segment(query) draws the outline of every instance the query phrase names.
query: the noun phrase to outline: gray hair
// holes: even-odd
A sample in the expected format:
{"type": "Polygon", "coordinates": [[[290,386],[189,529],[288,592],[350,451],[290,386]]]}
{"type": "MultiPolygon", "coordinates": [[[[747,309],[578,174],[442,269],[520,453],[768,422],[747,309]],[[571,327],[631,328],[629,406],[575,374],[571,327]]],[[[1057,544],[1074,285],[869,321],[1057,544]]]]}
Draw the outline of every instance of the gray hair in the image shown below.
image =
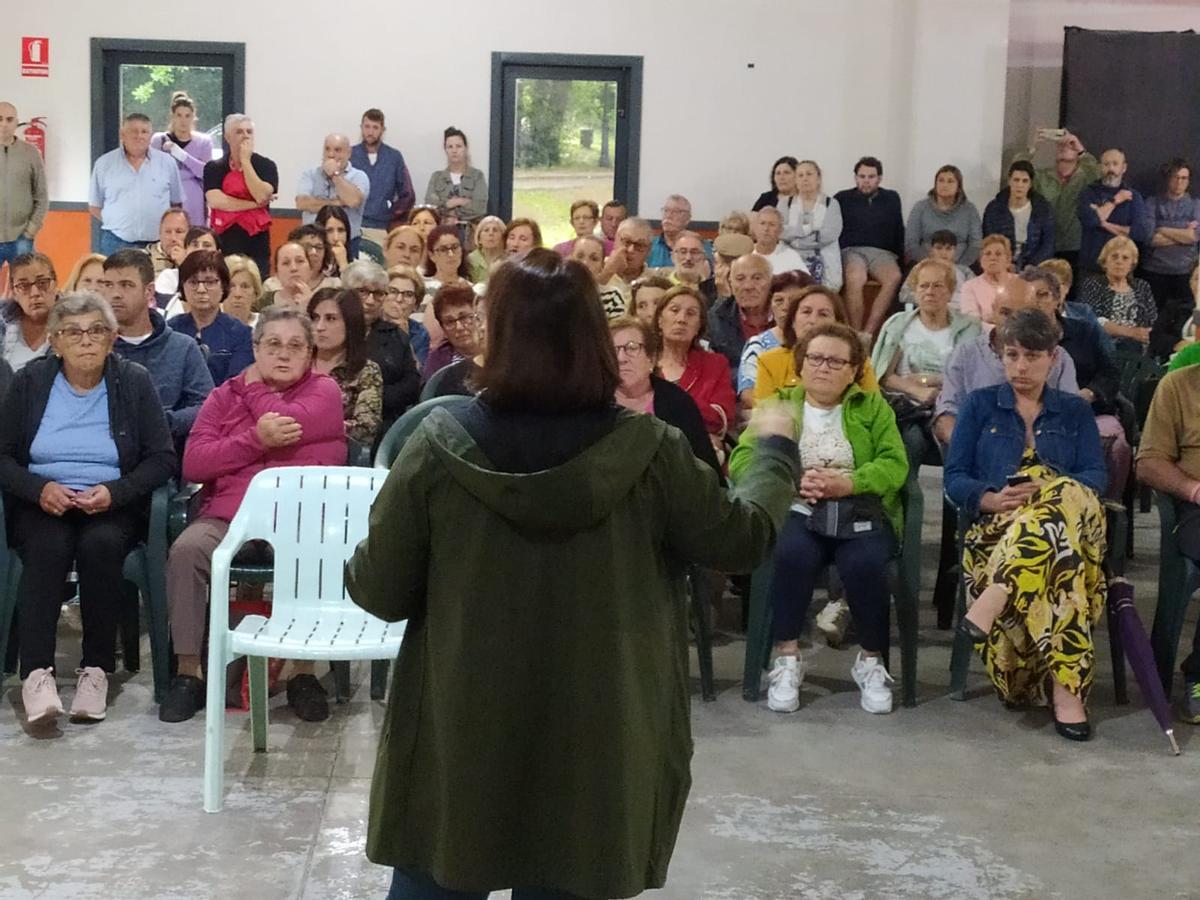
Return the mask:
{"type": "Polygon", "coordinates": [[[1000,347],[1019,346],[1027,350],[1047,352],[1053,351],[1063,336],[1059,323],[1037,309],[1022,309],[1011,316],[995,330],[1000,347]]]}
{"type": "Polygon", "coordinates": [[[93,290],[63,293],[48,314],[47,325],[47,332],[52,334],[60,328],[64,319],[96,313],[100,315],[105,325],[115,333],[118,328],[118,323],[109,303],[93,290]]]}
{"type": "Polygon", "coordinates": [[[264,337],[266,326],[274,322],[295,321],[300,325],[304,333],[307,344],[311,347],[314,341],[313,336],[313,328],[311,320],[304,311],[290,307],[271,305],[261,311],[255,324],[252,337],[253,343],[257,345],[264,337]]]}
{"type": "Polygon", "coordinates": [[[1020,280],[1033,284],[1044,283],[1053,291],[1056,301],[1062,301],[1062,285],[1058,277],[1052,271],[1034,266],[1026,266],[1017,276],[1020,280]]]}
{"type": "Polygon", "coordinates": [[[350,289],[356,289],[364,287],[378,287],[387,288],[389,279],[387,273],[376,261],[369,259],[359,259],[350,263],[342,273],[342,282],[344,287],[350,289]]]}
{"type": "Polygon", "coordinates": [[[781,224],[783,223],[784,219],[782,212],[777,207],[768,205],[758,210],[756,214],[760,219],[763,215],[774,215],[781,224]]]}
{"type": "Polygon", "coordinates": [[[674,201],[682,203],[687,205],[690,211],[692,205],[688,198],[679,193],[673,193],[668,195],[665,202],[669,203],[669,202],[674,201]]]}
{"type": "Polygon", "coordinates": [[[223,131],[226,135],[235,127],[243,121],[252,121],[251,117],[243,113],[231,113],[225,117],[223,131]]]}
{"type": "Polygon", "coordinates": [[[644,232],[653,234],[653,228],[647,219],[639,217],[628,217],[620,222],[618,226],[618,232],[624,228],[635,228],[644,232]]]}

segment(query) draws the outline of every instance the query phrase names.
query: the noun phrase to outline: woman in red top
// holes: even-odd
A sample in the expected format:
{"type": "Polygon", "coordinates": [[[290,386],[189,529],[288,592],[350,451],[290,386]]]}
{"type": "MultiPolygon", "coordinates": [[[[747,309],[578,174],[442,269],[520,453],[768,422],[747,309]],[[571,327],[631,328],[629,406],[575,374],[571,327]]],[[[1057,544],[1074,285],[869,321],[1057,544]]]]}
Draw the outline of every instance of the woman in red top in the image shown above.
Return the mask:
{"type": "Polygon", "coordinates": [[[659,372],[663,378],[679,385],[692,397],[700,411],[710,438],[720,454],[723,439],[735,416],[736,402],[729,363],[723,355],[700,347],[700,342],[705,334],[707,325],[706,304],[698,289],[689,285],[679,285],[666,292],[658,301],[653,320],[662,350],[659,362],[659,372]]]}

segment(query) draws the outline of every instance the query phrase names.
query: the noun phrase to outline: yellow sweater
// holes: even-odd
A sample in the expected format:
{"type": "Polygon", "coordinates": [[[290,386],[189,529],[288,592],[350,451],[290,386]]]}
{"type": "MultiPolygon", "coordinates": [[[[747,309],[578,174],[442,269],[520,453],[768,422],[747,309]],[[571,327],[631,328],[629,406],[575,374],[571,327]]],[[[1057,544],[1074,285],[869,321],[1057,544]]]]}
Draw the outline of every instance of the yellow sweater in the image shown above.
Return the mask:
{"type": "MultiPolygon", "coordinates": [[[[791,348],[777,347],[759,355],[757,377],[754,389],[754,399],[756,403],[772,396],[779,390],[793,387],[799,384],[799,378],[794,365],[794,354],[791,348]]],[[[862,375],[857,383],[865,391],[879,391],[879,385],[869,357],[865,361],[862,375]]]]}

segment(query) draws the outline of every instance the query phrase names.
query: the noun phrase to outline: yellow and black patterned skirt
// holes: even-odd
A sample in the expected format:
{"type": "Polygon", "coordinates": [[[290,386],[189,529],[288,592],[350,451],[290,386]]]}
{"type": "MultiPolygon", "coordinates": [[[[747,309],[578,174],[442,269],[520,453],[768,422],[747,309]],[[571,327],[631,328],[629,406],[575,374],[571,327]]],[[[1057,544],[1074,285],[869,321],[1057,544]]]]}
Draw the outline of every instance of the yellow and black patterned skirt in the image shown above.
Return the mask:
{"type": "Polygon", "coordinates": [[[1048,673],[1085,702],[1094,674],[1093,628],[1103,611],[1106,586],[1102,565],[1105,548],[1105,518],[1102,504],[1092,490],[1033,461],[1027,453],[1021,471],[1046,482],[1025,505],[1014,511],[982,516],[965,535],[963,567],[969,605],[991,584],[1003,584],[1008,588],[1009,601],[997,619],[981,652],[988,674],[1002,700],[1013,705],[1045,703],[1044,683],[1048,673]]]}

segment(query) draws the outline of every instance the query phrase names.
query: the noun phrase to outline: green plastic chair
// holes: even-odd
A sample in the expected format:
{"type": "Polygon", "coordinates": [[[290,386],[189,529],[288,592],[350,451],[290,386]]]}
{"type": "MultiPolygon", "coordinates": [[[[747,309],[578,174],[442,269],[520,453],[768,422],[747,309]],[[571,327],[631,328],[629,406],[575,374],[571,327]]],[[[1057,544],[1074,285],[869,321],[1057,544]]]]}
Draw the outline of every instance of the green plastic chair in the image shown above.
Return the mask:
{"type": "MultiPolygon", "coordinates": [[[[166,564],[168,506],[173,488],[169,483],[155,490],[150,498],[150,513],[146,539],[132,549],[123,562],[123,577],[141,596],[151,648],[155,703],[162,701],[170,681],[169,632],[165,570],[166,564]]],[[[18,587],[23,568],[19,556],[8,547],[4,521],[3,498],[0,494],[0,582],[0,669],[6,668],[11,631],[18,600],[18,587]]],[[[132,673],[138,670],[140,653],[135,622],[132,635],[123,634],[125,668],[132,673]]]]}
{"type": "MultiPolygon", "coordinates": [[[[898,555],[889,562],[886,573],[895,611],[901,651],[901,702],[904,707],[916,706],[917,663],[919,619],[918,615],[921,533],[920,502],[911,488],[911,479],[904,489],[905,524],[898,555]]],[[[768,599],[773,562],[769,559],[752,575],[743,678],[743,699],[757,703],[761,696],[762,674],[769,662],[771,613],[768,599]]],[[[890,652],[884,661],[890,670],[890,652]]]]}
{"type": "Polygon", "coordinates": [[[1164,691],[1169,699],[1172,688],[1177,651],[1189,600],[1200,585],[1200,570],[1194,562],[1180,553],[1175,538],[1177,519],[1176,501],[1171,496],[1155,492],[1160,518],[1160,559],[1158,583],[1158,600],[1151,632],[1151,645],[1164,691]]]}
{"type": "Polygon", "coordinates": [[[208,812],[219,812],[223,805],[226,666],[237,657],[247,656],[250,681],[250,714],[254,750],[267,750],[267,658],[339,661],[389,659],[399,654],[405,623],[386,623],[356,606],[345,591],[344,566],[367,533],[370,508],[388,474],[375,468],[297,466],[269,468],[254,476],[224,538],[212,554],[203,808],[208,812]],[[250,615],[230,629],[227,598],[235,554],[251,540],[266,540],[274,548],[272,609],[269,617],[250,615]]]}

